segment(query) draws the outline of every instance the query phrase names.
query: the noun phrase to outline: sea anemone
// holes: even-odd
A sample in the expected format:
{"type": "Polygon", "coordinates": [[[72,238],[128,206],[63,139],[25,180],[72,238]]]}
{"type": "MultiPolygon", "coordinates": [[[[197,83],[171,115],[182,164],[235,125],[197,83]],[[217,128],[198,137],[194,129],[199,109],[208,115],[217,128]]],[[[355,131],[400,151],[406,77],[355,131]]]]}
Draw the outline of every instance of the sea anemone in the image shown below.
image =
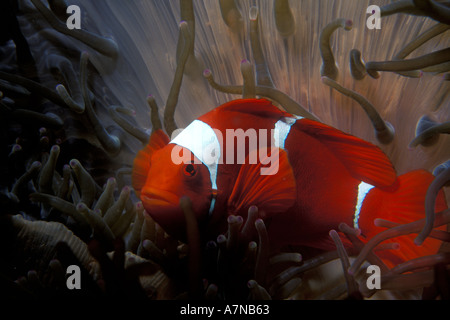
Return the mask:
{"type": "Polygon", "coordinates": [[[2,123],[0,197],[2,206],[0,228],[3,257],[0,266],[2,295],[18,297],[55,297],[68,296],[149,298],[154,299],[343,299],[349,298],[448,299],[450,282],[449,233],[432,228],[450,223],[449,210],[434,213],[434,202],[438,191],[447,188],[449,177],[449,74],[449,39],[450,7],[448,1],[380,1],[381,29],[367,28],[369,1],[351,0],[290,1],[284,0],[156,1],[70,1],[81,10],[80,30],[67,28],[67,3],[63,0],[13,0],[0,2],[2,19],[0,80],[2,123]],[[257,215],[258,208],[252,206],[245,221],[240,216],[228,216],[228,231],[213,241],[202,243],[189,198],[183,198],[180,204],[186,218],[187,243],[171,238],[148,216],[130,184],[133,159],[155,130],[163,129],[169,134],[219,105],[240,97],[266,97],[286,111],[325,123],[378,145],[390,158],[399,175],[421,167],[433,172],[436,177],[428,192],[426,201],[427,215],[422,220],[403,225],[377,219],[375,224],[387,229],[368,241],[362,241],[358,231],[344,224],[329,232],[337,251],[317,252],[309,248],[291,248],[272,254],[265,224],[257,215]],[[415,241],[420,244],[428,237],[438,238],[443,244],[439,253],[406,262],[388,270],[376,255],[377,250],[401,249],[383,244],[384,240],[411,233],[418,234],[415,241]],[[381,290],[368,289],[366,285],[368,263],[382,266],[381,290]],[[83,290],[68,290],[65,269],[70,265],[80,266],[83,290]],[[345,238],[353,245],[345,247],[341,241],[345,238]]]}

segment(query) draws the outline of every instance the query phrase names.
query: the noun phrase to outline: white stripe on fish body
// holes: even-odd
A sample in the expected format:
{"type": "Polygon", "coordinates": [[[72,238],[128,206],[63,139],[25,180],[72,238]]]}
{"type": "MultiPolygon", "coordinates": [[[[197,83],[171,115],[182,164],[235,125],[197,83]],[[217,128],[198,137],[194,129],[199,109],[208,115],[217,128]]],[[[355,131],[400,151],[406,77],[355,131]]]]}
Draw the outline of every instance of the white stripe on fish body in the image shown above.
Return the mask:
{"type": "Polygon", "coordinates": [[[354,221],[353,219],[355,229],[359,229],[359,220],[362,206],[364,201],[366,197],[370,191],[374,186],[364,182],[361,182],[358,186],[358,191],[357,198],[354,215],[354,221]]]}
{"type": "Polygon", "coordinates": [[[285,148],[285,143],[288,136],[290,132],[292,125],[294,125],[295,124],[297,120],[303,119],[303,117],[298,116],[294,115],[293,117],[284,117],[275,123],[274,132],[273,131],[274,142],[274,146],[284,150],[285,148]]]}

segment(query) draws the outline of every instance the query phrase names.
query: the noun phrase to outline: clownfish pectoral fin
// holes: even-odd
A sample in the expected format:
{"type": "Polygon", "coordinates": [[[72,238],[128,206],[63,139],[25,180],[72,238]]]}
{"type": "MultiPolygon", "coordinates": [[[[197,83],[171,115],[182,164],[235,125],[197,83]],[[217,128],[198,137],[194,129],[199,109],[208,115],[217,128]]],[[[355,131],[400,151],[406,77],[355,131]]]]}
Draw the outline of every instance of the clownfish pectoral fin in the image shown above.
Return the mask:
{"type": "Polygon", "coordinates": [[[391,186],[395,183],[397,176],[394,167],[388,158],[379,147],[373,144],[329,126],[312,120],[303,119],[296,122],[294,126],[294,130],[299,130],[314,138],[328,148],[341,162],[355,179],[368,183],[376,187],[387,187],[391,186]]]}
{"type": "Polygon", "coordinates": [[[250,206],[256,206],[266,215],[261,218],[266,218],[274,214],[284,212],[293,206],[297,198],[296,183],[293,171],[285,151],[275,147],[270,150],[265,148],[259,151],[259,160],[253,165],[256,151],[252,151],[247,158],[244,164],[242,164],[233,189],[228,201],[228,206],[230,214],[245,214],[250,206]]]}
{"type": "Polygon", "coordinates": [[[170,142],[169,138],[165,132],[161,130],[155,130],[152,134],[147,145],[142,149],[138,152],[134,160],[132,174],[132,185],[134,189],[138,196],[147,179],[148,172],[150,168],[150,161],[152,156],[154,152],[166,146],[170,142]]]}

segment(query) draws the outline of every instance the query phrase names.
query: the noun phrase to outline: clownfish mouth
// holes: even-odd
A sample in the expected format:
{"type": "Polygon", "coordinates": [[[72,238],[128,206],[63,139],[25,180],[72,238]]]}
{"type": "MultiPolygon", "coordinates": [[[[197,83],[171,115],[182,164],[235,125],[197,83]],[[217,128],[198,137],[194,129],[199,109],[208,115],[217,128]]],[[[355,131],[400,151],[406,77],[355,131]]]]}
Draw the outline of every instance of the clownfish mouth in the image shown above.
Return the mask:
{"type": "Polygon", "coordinates": [[[154,189],[146,189],[141,195],[141,199],[146,207],[154,207],[152,208],[167,207],[178,206],[179,201],[178,197],[174,194],[170,192],[162,190],[154,189]]]}

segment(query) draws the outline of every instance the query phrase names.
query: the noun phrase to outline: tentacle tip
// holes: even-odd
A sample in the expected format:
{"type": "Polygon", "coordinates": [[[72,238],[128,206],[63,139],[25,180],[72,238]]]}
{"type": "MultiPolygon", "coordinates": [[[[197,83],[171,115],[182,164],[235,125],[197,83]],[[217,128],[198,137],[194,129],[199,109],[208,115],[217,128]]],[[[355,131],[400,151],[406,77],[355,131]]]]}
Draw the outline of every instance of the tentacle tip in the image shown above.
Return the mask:
{"type": "Polygon", "coordinates": [[[252,21],[256,21],[258,18],[258,12],[259,10],[257,6],[253,6],[250,8],[249,15],[249,19],[252,21]]]}
{"type": "Polygon", "coordinates": [[[368,75],[375,79],[376,79],[380,78],[380,74],[379,72],[375,70],[370,68],[371,64],[371,62],[368,62],[366,65],[366,71],[368,75]]]}
{"type": "Polygon", "coordinates": [[[256,218],[255,225],[256,227],[260,227],[264,226],[264,221],[262,219],[258,218],[257,220],[256,218]]]}
{"type": "Polygon", "coordinates": [[[217,248],[217,243],[215,241],[211,240],[206,243],[206,248],[209,249],[213,249],[217,248]]]}
{"type": "Polygon", "coordinates": [[[228,215],[227,222],[229,224],[231,224],[236,222],[236,217],[238,217],[234,215],[230,215],[229,217],[228,215]]]}
{"type": "Polygon", "coordinates": [[[219,235],[217,238],[217,242],[218,244],[226,242],[227,240],[225,236],[226,235],[219,235]]]}
{"type": "Polygon", "coordinates": [[[418,135],[422,133],[424,131],[436,125],[437,123],[436,119],[433,116],[426,114],[419,119],[416,125],[416,135],[418,135]]]}
{"type": "Polygon", "coordinates": [[[212,76],[211,75],[212,73],[210,69],[205,69],[203,72],[203,76],[206,77],[212,76]]]}
{"type": "Polygon", "coordinates": [[[296,263],[298,263],[302,262],[303,258],[303,257],[300,253],[296,253],[293,257],[292,261],[296,263]]]}
{"type": "Polygon", "coordinates": [[[108,177],[107,183],[116,183],[116,179],[114,177],[110,177],[109,179],[108,177]]]}
{"type": "Polygon", "coordinates": [[[74,168],[79,166],[80,164],[80,163],[77,159],[73,159],[69,161],[69,164],[71,168],[74,168]]]}
{"type": "Polygon", "coordinates": [[[386,121],[385,122],[385,127],[381,130],[376,130],[376,136],[378,141],[383,144],[388,144],[392,142],[395,136],[395,130],[392,124],[386,121]]]}
{"type": "Polygon", "coordinates": [[[433,169],[433,174],[435,177],[439,175],[450,168],[450,160],[447,160],[447,161],[437,166],[433,169]]]}
{"type": "Polygon", "coordinates": [[[248,244],[248,248],[251,249],[256,249],[257,247],[257,243],[254,241],[250,241],[248,244]]]}
{"type": "Polygon", "coordinates": [[[146,99],[148,105],[150,106],[151,110],[153,110],[157,108],[155,101],[156,103],[156,101],[153,95],[148,95],[146,99]]]}
{"type": "Polygon", "coordinates": [[[345,27],[344,25],[345,30],[349,30],[352,29],[353,25],[353,21],[351,19],[347,19],[345,22],[345,27]]]}
{"type": "Polygon", "coordinates": [[[37,168],[41,167],[42,163],[39,161],[34,161],[31,166],[33,168],[37,168]]]}
{"type": "Polygon", "coordinates": [[[214,291],[212,292],[217,292],[218,290],[218,286],[216,284],[212,283],[208,286],[208,289],[214,291]]]}
{"type": "Polygon", "coordinates": [[[250,63],[251,62],[247,59],[242,59],[241,61],[241,65],[249,65],[250,63]]]}
{"type": "Polygon", "coordinates": [[[432,117],[428,115],[423,115],[417,123],[415,132],[416,136],[413,141],[416,145],[420,144],[426,147],[434,145],[438,142],[439,138],[439,134],[433,134],[432,132],[434,127],[438,125],[437,121],[432,117]]]}
{"type": "Polygon", "coordinates": [[[257,286],[257,282],[254,280],[249,280],[247,283],[247,287],[251,289],[256,287],[257,286]]]}
{"type": "Polygon", "coordinates": [[[41,137],[39,141],[40,141],[41,144],[46,146],[49,142],[49,138],[48,136],[44,136],[42,137],[41,137]]]}
{"type": "MultiPolygon", "coordinates": [[[[16,204],[20,203],[20,199],[12,192],[6,192],[6,196],[15,203],[18,203],[16,204]]],[[[32,200],[31,197],[30,200],[32,200]]]]}
{"type": "Polygon", "coordinates": [[[104,143],[104,148],[109,154],[113,155],[113,156],[118,154],[120,152],[121,146],[121,140],[117,136],[110,134],[108,134],[108,141],[104,143]]]}
{"type": "Polygon", "coordinates": [[[28,271],[27,275],[28,277],[33,276],[31,277],[36,276],[38,275],[36,274],[38,274],[36,270],[32,269],[28,271]]]}
{"type": "Polygon", "coordinates": [[[83,211],[87,209],[87,207],[85,203],[81,202],[80,202],[76,205],[76,209],[79,211],[83,211]]]}
{"type": "Polygon", "coordinates": [[[60,265],[60,261],[58,259],[54,258],[49,261],[49,266],[52,268],[57,266],[60,265]]]}
{"type": "Polygon", "coordinates": [[[21,145],[17,144],[14,144],[12,148],[12,152],[14,153],[15,152],[21,151],[23,149],[21,145]]]}
{"type": "Polygon", "coordinates": [[[150,246],[148,245],[151,245],[151,240],[148,239],[144,239],[142,242],[142,246],[146,249],[150,246]]]}
{"type": "Polygon", "coordinates": [[[417,236],[414,240],[414,244],[417,246],[422,246],[422,245],[424,241],[424,239],[422,239],[423,237],[419,235],[420,236],[417,236]]]}
{"type": "Polygon", "coordinates": [[[420,144],[424,147],[430,147],[436,144],[439,140],[440,136],[436,134],[434,134],[429,137],[425,138],[422,138],[418,136],[415,139],[414,146],[416,146],[419,144],[420,144]]]}
{"type": "Polygon", "coordinates": [[[232,224],[241,223],[243,222],[243,218],[241,216],[235,215],[232,215],[228,216],[227,220],[228,224],[232,224]]]}
{"type": "Polygon", "coordinates": [[[51,149],[51,153],[55,153],[60,151],[60,147],[57,145],[53,145],[51,149]]]}
{"type": "Polygon", "coordinates": [[[180,206],[184,209],[185,209],[189,206],[191,206],[191,201],[189,197],[187,196],[182,196],[179,201],[180,206]]]}
{"type": "Polygon", "coordinates": [[[374,224],[374,226],[379,227],[383,226],[382,225],[382,223],[381,219],[377,218],[375,218],[373,222],[374,224]]]}

